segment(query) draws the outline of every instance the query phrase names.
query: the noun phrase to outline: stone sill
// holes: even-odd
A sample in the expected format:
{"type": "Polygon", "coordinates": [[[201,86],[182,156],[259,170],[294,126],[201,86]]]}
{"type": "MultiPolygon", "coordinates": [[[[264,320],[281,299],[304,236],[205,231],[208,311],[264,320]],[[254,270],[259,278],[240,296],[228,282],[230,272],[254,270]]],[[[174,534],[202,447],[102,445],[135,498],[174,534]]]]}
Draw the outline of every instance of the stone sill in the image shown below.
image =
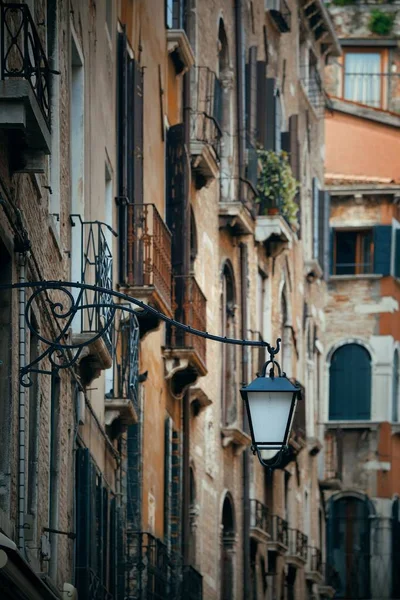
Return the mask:
{"type": "Polygon", "coordinates": [[[290,227],[285,220],[282,215],[279,214],[275,215],[260,215],[256,217],[256,223],[255,240],[258,242],[265,242],[271,238],[274,238],[279,241],[289,244],[290,248],[293,237],[290,227]]]}
{"type": "Polygon", "coordinates": [[[235,454],[238,455],[242,453],[245,449],[251,445],[251,439],[249,435],[245,433],[242,429],[237,426],[233,426],[229,427],[225,427],[221,428],[222,442],[223,447],[225,448],[232,444],[235,448],[235,454]]]}
{"type": "Polygon", "coordinates": [[[378,428],[384,421],[376,422],[378,421],[359,421],[356,420],[352,421],[329,421],[325,422],[325,429],[364,429],[377,430],[378,428]]]}
{"type": "Polygon", "coordinates": [[[330,275],[329,280],[329,282],[339,281],[354,280],[376,280],[380,279],[384,276],[380,274],[353,274],[349,275],[330,275]]]}
{"type": "Polygon", "coordinates": [[[195,57],[191,46],[185,31],[182,29],[169,29],[167,32],[167,43],[168,53],[171,54],[175,52],[178,54],[179,58],[182,63],[183,67],[179,74],[182,74],[189,70],[195,63],[195,57]]]}

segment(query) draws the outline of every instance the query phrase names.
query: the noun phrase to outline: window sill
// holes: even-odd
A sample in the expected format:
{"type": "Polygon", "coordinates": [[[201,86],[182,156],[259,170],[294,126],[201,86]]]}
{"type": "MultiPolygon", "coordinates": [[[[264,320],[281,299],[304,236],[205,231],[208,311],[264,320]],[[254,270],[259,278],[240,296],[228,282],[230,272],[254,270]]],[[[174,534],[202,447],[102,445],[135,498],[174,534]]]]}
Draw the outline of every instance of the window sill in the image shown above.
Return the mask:
{"type": "Polygon", "coordinates": [[[361,280],[365,279],[370,280],[376,280],[380,279],[384,276],[380,274],[347,274],[345,275],[330,275],[329,280],[330,281],[337,281],[356,280],[361,280]]]}
{"type": "Polygon", "coordinates": [[[377,430],[379,426],[383,422],[372,421],[368,421],[349,420],[345,421],[329,421],[325,422],[326,429],[364,429],[377,430]]]}

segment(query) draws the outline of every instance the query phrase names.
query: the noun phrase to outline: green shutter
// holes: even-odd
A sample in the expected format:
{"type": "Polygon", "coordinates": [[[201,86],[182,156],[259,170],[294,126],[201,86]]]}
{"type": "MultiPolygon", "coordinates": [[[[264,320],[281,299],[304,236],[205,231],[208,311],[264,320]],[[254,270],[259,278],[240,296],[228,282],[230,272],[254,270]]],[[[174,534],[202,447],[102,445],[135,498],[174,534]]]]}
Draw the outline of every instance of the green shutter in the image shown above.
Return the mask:
{"type": "Polygon", "coordinates": [[[369,420],[371,409],[371,362],[369,354],[367,350],[358,344],[348,344],[341,347],[333,353],[330,370],[329,420],[369,420]]]}
{"type": "Polygon", "coordinates": [[[392,229],[391,225],[381,225],[373,227],[374,249],[374,274],[390,275],[391,253],[391,245],[392,229]]]}
{"type": "Polygon", "coordinates": [[[276,110],[275,83],[275,78],[266,78],[266,103],[267,115],[266,138],[265,148],[268,150],[276,150],[276,145],[275,141],[276,133],[276,117],[277,119],[276,110]]]}
{"type": "Polygon", "coordinates": [[[400,278],[400,229],[396,229],[395,234],[395,248],[394,269],[394,273],[395,277],[400,278]]]}

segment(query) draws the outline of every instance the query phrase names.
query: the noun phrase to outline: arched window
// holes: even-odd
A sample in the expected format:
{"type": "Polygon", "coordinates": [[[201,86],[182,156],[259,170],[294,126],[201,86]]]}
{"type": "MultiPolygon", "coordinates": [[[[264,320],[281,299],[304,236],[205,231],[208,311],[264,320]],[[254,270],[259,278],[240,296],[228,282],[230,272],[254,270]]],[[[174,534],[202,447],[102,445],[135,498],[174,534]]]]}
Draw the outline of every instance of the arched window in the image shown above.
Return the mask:
{"type": "Polygon", "coordinates": [[[398,419],[398,415],[399,393],[399,354],[397,350],[394,355],[393,366],[393,377],[392,382],[393,380],[392,397],[392,421],[397,423],[398,419]]]}
{"type": "Polygon", "coordinates": [[[329,420],[369,420],[371,415],[371,358],[369,353],[363,346],[354,343],[341,346],[333,353],[330,366],[329,409],[329,420]]]}
{"type": "Polygon", "coordinates": [[[231,497],[227,494],[224,501],[222,516],[222,545],[221,550],[222,554],[221,559],[221,567],[222,571],[221,576],[221,583],[222,587],[221,594],[221,600],[231,600],[234,596],[234,584],[233,584],[235,576],[234,554],[235,538],[235,527],[234,512],[231,497]]]}
{"type": "MultiPolygon", "coordinates": [[[[221,344],[222,358],[222,403],[224,426],[234,422],[236,418],[236,392],[237,388],[235,380],[236,366],[236,347],[231,344],[221,344]]],[[[230,338],[235,336],[235,309],[236,301],[235,286],[232,265],[227,261],[224,266],[222,278],[222,335],[230,338]]]]}
{"type": "Polygon", "coordinates": [[[333,580],[332,584],[336,590],[335,598],[341,598],[362,599],[371,597],[370,592],[370,506],[367,498],[361,498],[350,496],[345,496],[337,500],[331,499],[329,505],[329,510],[327,522],[327,561],[332,571],[333,580]]]}

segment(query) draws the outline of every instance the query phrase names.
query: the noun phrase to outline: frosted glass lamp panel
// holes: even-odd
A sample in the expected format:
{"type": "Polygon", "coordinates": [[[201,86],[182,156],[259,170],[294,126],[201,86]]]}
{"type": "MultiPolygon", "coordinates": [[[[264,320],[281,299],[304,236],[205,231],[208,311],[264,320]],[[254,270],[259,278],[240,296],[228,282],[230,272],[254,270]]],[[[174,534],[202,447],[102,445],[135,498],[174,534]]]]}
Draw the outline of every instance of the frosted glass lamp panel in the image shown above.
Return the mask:
{"type": "Polygon", "coordinates": [[[283,444],[285,440],[285,435],[290,413],[293,396],[293,392],[268,392],[248,392],[248,401],[254,435],[254,440],[256,444],[273,443],[283,444]]]}

